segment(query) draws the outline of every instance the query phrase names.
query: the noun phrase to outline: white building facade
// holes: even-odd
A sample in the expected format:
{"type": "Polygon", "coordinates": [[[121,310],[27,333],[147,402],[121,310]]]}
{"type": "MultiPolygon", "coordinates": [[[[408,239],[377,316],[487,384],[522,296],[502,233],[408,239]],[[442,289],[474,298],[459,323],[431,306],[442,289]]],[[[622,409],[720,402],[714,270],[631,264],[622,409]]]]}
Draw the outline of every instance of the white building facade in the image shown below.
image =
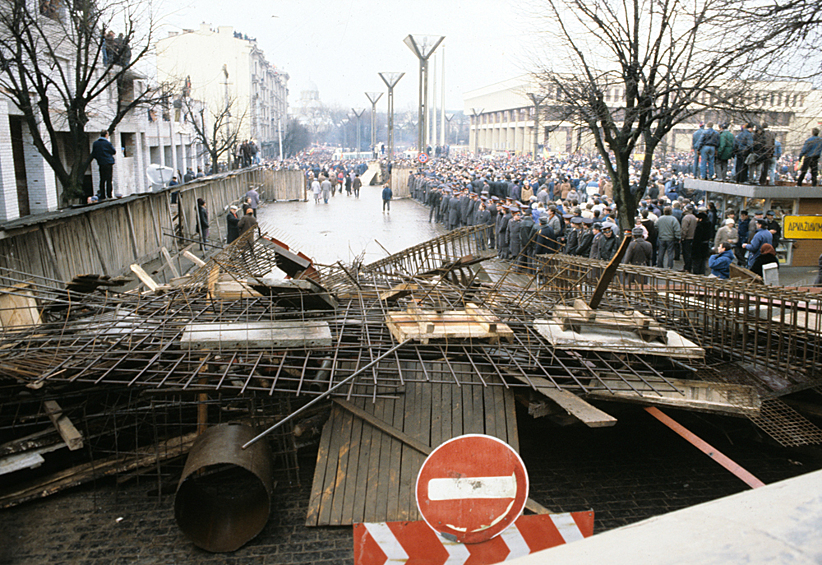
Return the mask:
{"type": "MultiPolygon", "coordinates": [[[[470,116],[470,151],[480,154],[503,152],[519,155],[533,153],[535,134],[542,153],[570,153],[578,151],[591,152],[596,150],[586,127],[566,121],[551,119],[551,107],[559,104],[555,92],[544,92],[528,74],[465,93],[464,102],[466,116],[470,116]],[[539,131],[535,132],[536,107],[528,94],[534,94],[538,100],[544,98],[540,105],[539,131]]],[[[747,104],[762,109],[756,112],[756,120],[766,122],[781,142],[786,153],[798,154],[811,129],[822,123],[822,94],[808,82],[764,82],[751,89],[747,104]]],[[[678,124],[666,137],[661,147],[668,152],[690,152],[692,137],[700,122],[741,122],[742,118],[729,120],[726,115],[714,110],[705,110],[690,122],[678,124]]],[[[618,107],[621,103],[625,94],[620,87],[614,87],[605,93],[605,102],[618,107]]],[[[732,123],[731,128],[736,134],[741,123],[732,123]]],[[[711,103],[706,97],[704,104],[711,103]]]]}
{"type": "Polygon", "coordinates": [[[191,96],[204,101],[214,116],[231,103],[231,118],[238,127],[240,140],[254,139],[259,147],[264,149],[277,143],[287,124],[288,75],[267,61],[256,40],[234,31],[231,26],[221,26],[213,30],[209,24],[201,24],[198,29],[170,33],[168,37],[159,40],[156,45],[158,76],[159,82],[182,83],[188,79],[191,85],[191,96]]]}

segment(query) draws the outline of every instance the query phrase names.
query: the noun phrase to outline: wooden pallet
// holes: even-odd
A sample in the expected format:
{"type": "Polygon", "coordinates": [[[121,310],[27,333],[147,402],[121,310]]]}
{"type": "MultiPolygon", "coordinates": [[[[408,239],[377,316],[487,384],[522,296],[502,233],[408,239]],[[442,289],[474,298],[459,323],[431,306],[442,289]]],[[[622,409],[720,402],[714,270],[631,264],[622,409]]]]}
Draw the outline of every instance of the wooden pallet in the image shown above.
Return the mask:
{"type": "MultiPolygon", "coordinates": [[[[363,398],[354,398],[350,401],[357,409],[367,412],[379,425],[373,425],[336,403],[322,433],[306,522],[308,526],[349,525],[359,522],[374,522],[420,520],[413,490],[416,478],[425,456],[414,443],[432,448],[453,437],[468,433],[483,433],[500,438],[519,450],[513,392],[500,386],[493,386],[420,383],[408,382],[393,399],[377,399],[375,403],[363,398]],[[411,438],[407,442],[397,438],[411,438]]],[[[403,362],[403,373],[407,379],[425,378],[420,363],[403,362]]],[[[447,370],[446,363],[426,363],[428,375],[447,370]]]]}
{"type": "Polygon", "coordinates": [[[400,342],[411,340],[426,344],[431,341],[466,340],[481,340],[493,343],[499,343],[501,339],[513,342],[513,331],[489,311],[468,302],[464,310],[452,310],[441,312],[430,310],[423,310],[416,306],[409,306],[405,312],[389,312],[386,318],[386,323],[395,339],[400,342]]]}

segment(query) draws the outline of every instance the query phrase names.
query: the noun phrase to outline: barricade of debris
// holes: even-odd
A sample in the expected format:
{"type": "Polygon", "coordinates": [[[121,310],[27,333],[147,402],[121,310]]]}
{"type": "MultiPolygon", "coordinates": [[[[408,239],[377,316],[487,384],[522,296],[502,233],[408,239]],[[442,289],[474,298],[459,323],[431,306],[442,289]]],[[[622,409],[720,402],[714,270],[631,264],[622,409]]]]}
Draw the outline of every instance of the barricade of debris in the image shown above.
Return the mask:
{"type": "MultiPolygon", "coordinates": [[[[412,485],[427,450],[465,432],[493,435],[518,448],[515,402],[525,406],[532,417],[548,417],[560,425],[612,426],[618,421],[607,413],[608,402],[627,402],[713,412],[747,418],[785,446],[822,442],[822,432],[779,397],[820,384],[820,318],[814,296],[768,286],[751,293],[750,284],[560,255],[540,255],[521,273],[493,257],[475,228],[463,228],[368,265],[318,265],[273,237],[249,232],[170,285],[159,285],[137,270],[142,287],[124,293],[116,281],[88,274],[59,289],[21,273],[0,273],[6,288],[0,290],[0,471],[8,480],[0,495],[0,509],[110,474],[122,481],[148,473],[164,488],[190,488],[190,464],[183,469],[183,459],[209,427],[240,422],[252,430],[216,440],[224,457],[203,463],[205,474],[235,472],[261,487],[256,500],[270,492],[269,473],[243,461],[243,452],[263,439],[274,465],[295,471],[297,446],[311,437],[321,443],[306,524],[331,525],[418,519],[412,485]]],[[[227,551],[258,531],[259,519],[230,539],[209,544],[185,514],[195,511],[181,503],[177,520],[195,543],[213,551],[227,551]]],[[[530,510],[544,512],[538,501],[528,501],[530,510]]],[[[250,513],[251,501],[236,512],[250,513]]]]}

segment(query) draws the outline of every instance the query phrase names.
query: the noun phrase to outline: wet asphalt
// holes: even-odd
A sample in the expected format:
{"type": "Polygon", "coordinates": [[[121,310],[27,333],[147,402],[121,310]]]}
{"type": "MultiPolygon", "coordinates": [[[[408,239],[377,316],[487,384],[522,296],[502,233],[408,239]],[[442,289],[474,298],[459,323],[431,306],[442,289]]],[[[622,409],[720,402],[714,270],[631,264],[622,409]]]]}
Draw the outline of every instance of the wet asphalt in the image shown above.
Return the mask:
{"type": "Polygon", "coordinates": [[[258,209],[258,221],[263,232],[273,234],[294,249],[301,251],[320,264],[327,265],[341,261],[346,264],[363,254],[365,264],[369,263],[446,233],[445,229],[434,222],[428,223],[428,209],[412,199],[395,199],[391,201],[390,212],[382,213],[381,186],[363,186],[359,198],[338,192],[325,203],[316,204],[309,193],[309,201],[270,202],[258,209]]]}

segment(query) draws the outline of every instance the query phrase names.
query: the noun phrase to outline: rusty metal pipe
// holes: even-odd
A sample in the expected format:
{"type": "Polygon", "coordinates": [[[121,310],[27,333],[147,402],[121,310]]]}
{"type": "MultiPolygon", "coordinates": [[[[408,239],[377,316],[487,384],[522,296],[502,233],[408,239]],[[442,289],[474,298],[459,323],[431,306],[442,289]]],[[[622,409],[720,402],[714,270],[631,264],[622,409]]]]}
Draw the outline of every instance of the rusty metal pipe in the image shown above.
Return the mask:
{"type": "Polygon", "coordinates": [[[176,522],[185,535],[197,546],[211,552],[229,552],[237,550],[261,532],[267,522],[271,506],[272,484],[271,456],[267,442],[257,442],[247,450],[241,448],[256,435],[252,427],[240,424],[223,424],[207,429],[193,444],[176,492],[174,509],[176,522]]]}

